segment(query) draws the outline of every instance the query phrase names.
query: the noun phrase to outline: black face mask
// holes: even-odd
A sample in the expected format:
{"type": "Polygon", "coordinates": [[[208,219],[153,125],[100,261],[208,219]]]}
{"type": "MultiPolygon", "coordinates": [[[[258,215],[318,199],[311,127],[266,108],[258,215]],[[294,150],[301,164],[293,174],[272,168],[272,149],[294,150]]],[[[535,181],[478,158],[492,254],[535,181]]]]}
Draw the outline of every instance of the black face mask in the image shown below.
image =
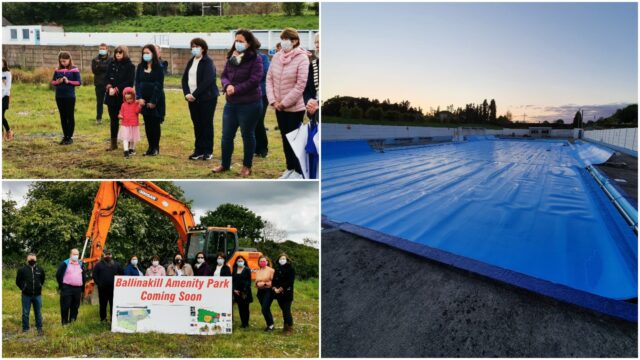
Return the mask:
{"type": "Polygon", "coordinates": [[[36,264],[36,260],[29,260],[28,263],[30,266],[34,266],[36,264]]]}
{"type": "Polygon", "coordinates": [[[104,258],[106,262],[111,262],[112,258],[111,256],[108,256],[104,258]]]}
{"type": "Polygon", "coordinates": [[[182,260],[180,259],[174,259],[174,264],[178,265],[182,263],[182,260]]]}

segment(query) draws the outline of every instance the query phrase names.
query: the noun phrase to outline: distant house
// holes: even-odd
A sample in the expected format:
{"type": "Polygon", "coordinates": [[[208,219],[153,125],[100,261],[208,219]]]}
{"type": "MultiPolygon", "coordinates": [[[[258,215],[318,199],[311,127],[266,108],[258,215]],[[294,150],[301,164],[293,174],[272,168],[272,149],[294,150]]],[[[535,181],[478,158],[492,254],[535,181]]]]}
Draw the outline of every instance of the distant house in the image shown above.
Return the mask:
{"type": "Polygon", "coordinates": [[[551,133],[552,127],[529,127],[529,136],[541,138],[542,137],[550,137],[551,133]]]}
{"type": "Polygon", "coordinates": [[[64,32],[64,27],[52,25],[15,25],[11,24],[3,17],[3,44],[10,45],[40,45],[42,32],[52,32],[60,33],[64,32]],[[5,25],[5,20],[6,22],[9,25],[5,25]]]}
{"type": "Polygon", "coordinates": [[[441,122],[443,123],[445,122],[449,122],[454,119],[454,115],[452,112],[448,111],[441,111],[435,114],[437,119],[441,122]]]}

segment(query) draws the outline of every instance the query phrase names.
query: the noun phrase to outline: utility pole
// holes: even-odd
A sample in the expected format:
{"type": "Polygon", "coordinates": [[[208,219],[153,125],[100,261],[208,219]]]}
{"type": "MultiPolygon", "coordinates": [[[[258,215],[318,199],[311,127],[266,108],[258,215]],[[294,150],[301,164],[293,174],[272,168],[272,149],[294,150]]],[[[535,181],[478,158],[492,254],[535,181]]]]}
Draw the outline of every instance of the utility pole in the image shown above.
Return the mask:
{"type": "Polygon", "coordinates": [[[527,117],[526,113],[523,113],[523,122],[526,123],[526,115],[527,117]]]}

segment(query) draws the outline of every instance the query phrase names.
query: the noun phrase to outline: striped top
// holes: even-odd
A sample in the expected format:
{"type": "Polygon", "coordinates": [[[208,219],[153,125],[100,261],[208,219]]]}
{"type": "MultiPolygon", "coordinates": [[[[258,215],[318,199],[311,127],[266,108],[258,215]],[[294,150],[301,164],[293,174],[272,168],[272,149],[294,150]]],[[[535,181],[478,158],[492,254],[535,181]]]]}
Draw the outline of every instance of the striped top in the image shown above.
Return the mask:
{"type": "Polygon", "coordinates": [[[55,87],[56,91],[56,98],[75,98],[75,87],[81,85],[81,76],[80,72],[78,68],[74,66],[70,69],[56,69],[54,72],[51,84],[55,87]],[[66,77],[68,79],[68,83],[62,82],[58,83],[58,79],[64,78],[62,77],[66,77]]]}

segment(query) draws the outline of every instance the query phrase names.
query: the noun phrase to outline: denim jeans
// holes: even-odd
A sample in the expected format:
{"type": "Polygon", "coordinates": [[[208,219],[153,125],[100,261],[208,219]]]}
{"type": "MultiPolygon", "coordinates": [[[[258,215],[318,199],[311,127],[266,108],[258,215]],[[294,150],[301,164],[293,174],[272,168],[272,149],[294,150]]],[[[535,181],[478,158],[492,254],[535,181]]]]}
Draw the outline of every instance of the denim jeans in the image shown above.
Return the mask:
{"type": "Polygon", "coordinates": [[[270,326],[274,324],[273,317],[271,311],[271,305],[273,301],[273,296],[272,289],[258,289],[257,295],[259,302],[261,306],[261,310],[267,326],[270,326]]]}
{"type": "Polygon", "coordinates": [[[223,112],[222,147],[222,165],[225,169],[229,169],[231,165],[231,158],[234,147],[234,140],[238,127],[240,127],[243,140],[244,156],[243,161],[243,165],[250,168],[251,167],[256,145],[255,132],[256,125],[260,118],[262,109],[262,102],[259,100],[253,103],[237,104],[226,103],[223,112]]]}
{"type": "Polygon", "coordinates": [[[34,311],[36,320],[36,329],[42,329],[42,314],[41,310],[42,306],[42,299],[41,295],[34,296],[30,296],[22,294],[22,326],[23,330],[29,330],[29,319],[31,304],[33,304],[34,311]]]}

